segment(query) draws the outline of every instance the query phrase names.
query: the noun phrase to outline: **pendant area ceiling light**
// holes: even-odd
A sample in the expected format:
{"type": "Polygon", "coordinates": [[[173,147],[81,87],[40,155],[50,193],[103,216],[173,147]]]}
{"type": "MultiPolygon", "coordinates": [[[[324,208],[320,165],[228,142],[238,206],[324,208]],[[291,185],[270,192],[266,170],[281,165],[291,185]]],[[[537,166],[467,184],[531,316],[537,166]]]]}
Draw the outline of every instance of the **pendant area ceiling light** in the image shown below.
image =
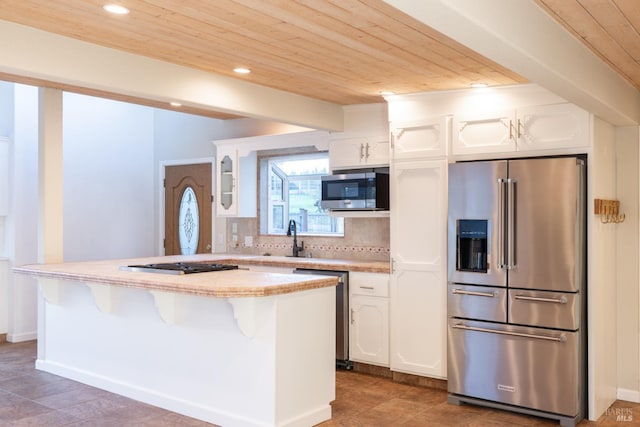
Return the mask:
{"type": "Polygon", "coordinates": [[[488,86],[488,84],[479,82],[475,82],[477,83],[472,83],[470,86],[473,88],[484,88],[488,86]]]}
{"type": "Polygon", "coordinates": [[[125,15],[129,13],[130,11],[126,7],[116,4],[105,4],[103,7],[104,10],[110,13],[120,15],[125,15]]]}
{"type": "Polygon", "coordinates": [[[234,68],[233,72],[240,74],[247,74],[251,73],[251,70],[248,68],[240,67],[234,68]]]}

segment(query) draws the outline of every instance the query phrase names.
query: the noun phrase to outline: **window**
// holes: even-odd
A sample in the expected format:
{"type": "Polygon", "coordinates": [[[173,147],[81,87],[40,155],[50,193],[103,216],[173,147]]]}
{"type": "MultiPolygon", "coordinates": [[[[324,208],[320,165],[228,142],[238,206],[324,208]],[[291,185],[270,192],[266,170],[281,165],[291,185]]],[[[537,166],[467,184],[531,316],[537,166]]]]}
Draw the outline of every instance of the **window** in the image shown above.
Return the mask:
{"type": "Polygon", "coordinates": [[[343,218],[332,218],[327,211],[321,207],[321,176],[329,174],[329,164],[328,153],[314,153],[263,158],[260,163],[261,177],[261,232],[268,234],[286,234],[289,220],[296,220],[298,234],[340,236],[344,236],[344,225],[343,218]]]}

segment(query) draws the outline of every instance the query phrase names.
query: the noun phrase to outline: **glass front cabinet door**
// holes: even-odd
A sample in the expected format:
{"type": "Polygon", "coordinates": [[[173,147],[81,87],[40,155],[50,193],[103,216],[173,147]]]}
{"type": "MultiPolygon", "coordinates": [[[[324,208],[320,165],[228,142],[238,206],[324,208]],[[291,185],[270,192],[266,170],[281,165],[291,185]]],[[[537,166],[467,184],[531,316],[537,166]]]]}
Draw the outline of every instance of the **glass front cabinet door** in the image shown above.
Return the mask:
{"type": "Polygon", "coordinates": [[[234,202],[234,196],[233,192],[235,183],[234,181],[233,170],[234,165],[232,160],[229,155],[225,155],[220,162],[220,192],[219,196],[220,204],[223,209],[228,211],[232,206],[234,202]]]}

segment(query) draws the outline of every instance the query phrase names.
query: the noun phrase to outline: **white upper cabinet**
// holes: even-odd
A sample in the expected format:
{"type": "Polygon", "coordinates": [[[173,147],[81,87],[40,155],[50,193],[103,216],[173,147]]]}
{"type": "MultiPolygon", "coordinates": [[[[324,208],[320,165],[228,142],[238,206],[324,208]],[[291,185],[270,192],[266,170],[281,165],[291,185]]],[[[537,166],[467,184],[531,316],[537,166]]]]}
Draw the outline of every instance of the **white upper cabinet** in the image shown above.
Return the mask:
{"type": "Polygon", "coordinates": [[[217,146],[216,165],[216,193],[214,197],[216,205],[216,216],[255,217],[257,213],[257,160],[255,151],[241,157],[238,150],[232,146],[217,146]]]}
{"type": "Polygon", "coordinates": [[[590,143],[589,130],[590,117],[588,112],[570,103],[555,104],[525,107],[499,112],[488,112],[455,114],[453,122],[452,155],[462,154],[506,153],[519,151],[554,150],[588,147],[590,143]]]}
{"type": "Polygon", "coordinates": [[[381,135],[376,137],[371,136],[335,137],[330,140],[329,145],[330,166],[332,170],[350,169],[376,167],[389,167],[389,143],[387,135],[381,135]]]}
{"type": "Polygon", "coordinates": [[[478,112],[454,115],[453,120],[452,154],[475,154],[499,152],[508,152],[516,150],[516,141],[514,137],[513,122],[515,118],[515,110],[510,111],[498,112],[478,112]]]}
{"type": "Polygon", "coordinates": [[[518,109],[517,125],[518,129],[518,151],[546,149],[588,147],[590,143],[590,116],[588,112],[570,103],[559,104],[522,108],[518,109]]]}
{"type": "Polygon", "coordinates": [[[424,157],[440,157],[446,155],[449,130],[449,119],[445,116],[437,116],[409,122],[393,122],[390,124],[391,144],[391,155],[394,160],[423,158],[424,157]]]}

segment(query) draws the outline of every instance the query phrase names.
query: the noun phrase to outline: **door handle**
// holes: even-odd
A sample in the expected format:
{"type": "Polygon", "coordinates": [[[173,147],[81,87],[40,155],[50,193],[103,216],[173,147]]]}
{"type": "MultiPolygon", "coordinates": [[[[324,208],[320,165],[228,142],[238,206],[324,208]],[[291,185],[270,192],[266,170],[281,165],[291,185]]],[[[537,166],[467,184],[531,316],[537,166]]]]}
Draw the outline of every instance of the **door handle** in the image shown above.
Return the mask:
{"type": "Polygon", "coordinates": [[[537,339],[560,342],[566,342],[566,335],[562,334],[558,336],[552,336],[533,334],[523,333],[510,331],[498,330],[477,327],[467,326],[463,324],[457,324],[452,326],[453,328],[471,331],[490,333],[501,335],[506,335],[526,338],[537,339]]]}
{"type": "Polygon", "coordinates": [[[562,304],[566,304],[567,302],[567,298],[563,296],[560,298],[551,298],[533,297],[522,295],[517,295],[513,298],[517,300],[522,300],[538,302],[544,302],[562,304]]]}
{"type": "Polygon", "coordinates": [[[497,180],[498,184],[498,222],[497,226],[498,242],[498,268],[502,269],[506,269],[507,265],[505,251],[505,238],[506,216],[505,210],[506,206],[505,200],[506,194],[505,189],[506,183],[505,179],[501,178],[497,180]]]}
{"type": "Polygon", "coordinates": [[[515,229],[515,214],[516,180],[510,179],[506,179],[507,189],[507,234],[506,238],[507,244],[507,258],[506,267],[509,271],[515,269],[517,264],[515,246],[516,242],[515,229]]]}
{"type": "Polygon", "coordinates": [[[468,291],[460,289],[455,289],[451,292],[454,294],[465,295],[473,296],[488,297],[494,298],[497,297],[497,292],[488,292],[468,291]]]}

